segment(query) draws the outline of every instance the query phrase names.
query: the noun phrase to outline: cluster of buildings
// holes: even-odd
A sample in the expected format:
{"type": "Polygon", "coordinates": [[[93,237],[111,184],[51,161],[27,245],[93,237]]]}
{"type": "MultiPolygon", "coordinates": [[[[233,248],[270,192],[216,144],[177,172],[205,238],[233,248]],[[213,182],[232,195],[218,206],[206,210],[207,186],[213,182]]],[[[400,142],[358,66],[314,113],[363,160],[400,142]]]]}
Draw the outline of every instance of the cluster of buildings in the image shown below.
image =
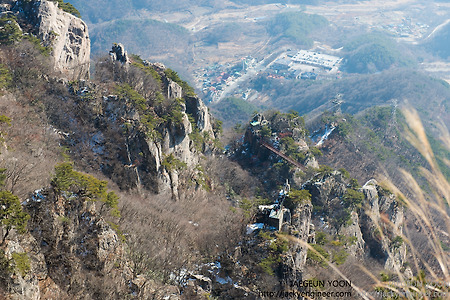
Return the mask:
{"type": "Polygon", "coordinates": [[[228,86],[235,80],[243,75],[248,69],[252,68],[257,64],[257,60],[249,55],[248,57],[242,58],[237,64],[217,64],[198,70],[194,73],[197,84],[197,87],[201,87],[202,90],[209,102],[212,102],[218,99],[221,95],[226,86],[228,86]]]}
{"type": "Polygon", "coordinates": [[[333,77],[339,76],[340,72],[339,69],[341,65],[343,58],[317,52],[305,50],[301,50],[297,52],[291,51],[286,52],[271,64],[269,70],[268,68],[269,75],[276,78],[279,77],[295,79],[311,79],[315,80],[319,76],[328,77],[332,76],[333,77]]]}
{"type": "Polygon", "coordinates": [[[423,36],[429,29],[429,25],[423,23],[417,22],[416,23],[412,22],[411,18],[407,17],[407,18],[402,19],[402,22],[398,24],[391,24],[385,25],[382,27],[397,36],[407,38],[419,38],[423,36]]]}
{"type": "MultiPolygon", "coordinates": [[[[261,66],[262,62],[258,62],[256,58],[249,56],[243,58],[234,64],[215,64],[202,69],[197,70],[194,74],[197,88],[201,88],[205,99],[209,102],[214,102],[220,99],[227,87],[238,81],[249,69],[254,69],[255,74],[261,71],[269,78],[314,80],[319,79],[329,79],[340,78],[341,72],[339,71],[343,58],[317,52],[305,50],[296,51],[288,50],[280,55],[266,66],[261,66]]],[[[241,91],[242,97],[245,101],[248,96],[248,91],[241,91]]]]}

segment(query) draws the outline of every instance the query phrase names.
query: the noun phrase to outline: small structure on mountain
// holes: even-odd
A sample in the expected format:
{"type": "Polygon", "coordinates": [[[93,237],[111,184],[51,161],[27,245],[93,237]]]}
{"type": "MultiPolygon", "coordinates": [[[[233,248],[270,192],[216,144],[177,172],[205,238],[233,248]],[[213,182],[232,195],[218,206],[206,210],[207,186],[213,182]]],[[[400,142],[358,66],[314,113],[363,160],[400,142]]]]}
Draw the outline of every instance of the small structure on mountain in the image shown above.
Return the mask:
{"type": "Polygon", "coordinates": [[[280,191],[276,200],[274,204],[268,205],[260,205],[258,208],[258,212],[256,218],[258,223],[262,223],[269,227],[272,227],[279,231],[282,231],[283,224],[287,223],[290,224],[291,220],[291,214],[290,209],[284,207],[283,204],[285,200],[289,195],[290,189],[290,185],[287,179],[284,187],[280,191]]]}

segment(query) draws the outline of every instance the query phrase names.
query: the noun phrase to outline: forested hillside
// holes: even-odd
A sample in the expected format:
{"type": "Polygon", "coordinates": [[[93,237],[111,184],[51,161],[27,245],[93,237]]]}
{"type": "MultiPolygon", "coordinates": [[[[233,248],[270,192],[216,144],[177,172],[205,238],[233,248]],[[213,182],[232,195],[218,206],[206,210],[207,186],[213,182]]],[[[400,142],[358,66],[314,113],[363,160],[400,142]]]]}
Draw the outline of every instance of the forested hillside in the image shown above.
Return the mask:
{"type": "Polygon", "coordinates": [[[404,49],[399,50],[399,45],[391,38],[384,34],[379,32],[375,32],[356,37],[344,45],[345,57],[346,61],[344,66],[346,70],[351,73],[374,73],[388,69],[393,66],[400,67],[413,66],[413,61],[412,54],[408,54],[404,49]]]}
{"type": "Polygon", "coordinates": [[[303,12],[290,12],[286,13],[280,13],[267,22],[266,28],[270,35],[276,38],[285,38],[298,45],[299,46],[310,48],[313,44],[313,40],[309,38],[309,34],[314,30],[316,30],[326,26],[329,24],[326,18],[321,16],[302,13],[303,12]]]}
{"type": "Polygon", "coordinates": [[[109,50],[110,46],[114,43],[121,43],[126,44],[130,52],[135,53],[146,54],[141,52],[146,48],[151,49],[151,53],[156,56],[172,53],[172,56],[181,58],[181,60],[188,61],[192,55],[189,50],[192,37],[186,29],[177,25],[149,19],[121,19],[92,26],[92,32],[91,36],[92,42],[92,49],[93,53],[104,53],[109,50]]]}
{"type": "Polygon", "coordinates": [[[187,10],[194,5],[201,6],[213,6],[218,1],[214,0],[200,0],[202,1],[184,0],[155,1],[149,0],[132,0],[120,1],[114,0],[110,1],[106,0],[84,1],[80,0],[71,0],[70,2],[80,11],[84,19],[90,23],[94,24],[114,20],[133,17],[134,16],[139,15],[138,11],[141,10],[165,12],[172,11],[187,10]]]}
{"type": "Polygon", "coordinates": [[[329,82],[325,81],[311,82],[312,81],[286,82],[266,79],[261,77],[253,82],[253,87],[259,91],[271,94],[270,106],[286,110],[293,109],[305,114],[312,112],[309,118],[317,117],[323,111],[336,109],[336,105],[331,102],[338,94],[342,94],[343,102],[340,106],[343,112],[355,114],[367,108],[377,105],[393,105],[392,100],[397,99],[399,103],[406,101],[418,110],[428,129],[433,130],[435,122],[449,124],[450,120],[450,109],[448,100],[450,96],[450,87],[447,82],[430,77],[415,71],[399,69],[399,70],[385,71],[380,74],[351,76],[338,81],[329,82]]]}
{"type": "Polygon", "coordinates": [[[450,56],[450,51],[448,46],[450,43],[450,23],[447,23],[447,24],[432,36],[429,40],[425,42],[425,46],[433,53],[443,58],[444,59],[448,59],[450,56]]]}

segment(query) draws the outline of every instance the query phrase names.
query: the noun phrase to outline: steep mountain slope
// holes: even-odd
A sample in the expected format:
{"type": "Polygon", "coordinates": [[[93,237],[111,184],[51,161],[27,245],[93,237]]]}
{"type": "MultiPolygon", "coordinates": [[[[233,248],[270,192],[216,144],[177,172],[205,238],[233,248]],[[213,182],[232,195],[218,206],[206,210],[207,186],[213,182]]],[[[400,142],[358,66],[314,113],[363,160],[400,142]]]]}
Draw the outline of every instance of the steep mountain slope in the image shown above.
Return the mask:
{"type": "MultiPolygon", "coordinates": [[[[360,181],[366,181],[381,174],[389,177],[399,187],[405,187],[406,183],[402,179],[401,170],[407,170],[423,185],[425,180],[420,169],[430,167],[425,157],[414,147],[408,141],[408,137],[405,132],[406,124],[404,115],[397,107],[372,107],[357,115],[353,116],[348,114],[332,113],[324,113],[313,126],[317,131],[313,133],[312,138],[316,144],[323,134],[325,128],[333,128],[332,132],[320,147],[323,154],[319,159],[321,163],[338,168],[344,166],[360,181]]],[[[449,178],[450,171],[446,162],[450,157],[450,153],[440,141],[432,137],[428,131],[428,138],[435,153],[435,159],[442,173],[449,178]]],[[[408,196],[415,198],[414,194],[408,196]]]]}
{"type": "MultiPolygon", "coordinates": [[[[251,291],[277,290],[295,292],[313,292],[318,290],[295,284],[308,278],[320,278],[320,280],[334,280],[333,275],[325,270],[328,260],[338,265],[341,270],[348,270],[362,263],[373,272],[384,269],[392,271],[407,261],[405,244],[401,241],[402,229],[405,223],[402,205],[393,193],[374,180],[369,180],[362,188],[349,174],[344,168],[337,171],[325,166],[319,168],[313,154],[319,155],[320,151],[314,148],[309,148],[306,142],[306,131],[301,117],[295,114],[270,113],[263,116],[258,114],[248,125],[242,141],[229,150],[230,156],[264,182],[264,189],[259,192],[270,200],[258,199],[251,204],[241,200],[241,206],[246,208],[254,217],[249,220],[257,223],[247,227],[249,236],[231,260],[246,268],[228,267],[224,272],[229,275],[230,292],[226,292],[213,284],[213,291],[223,298],[232,295],[232,284],[250,287],[251,291]],[[272,234],[269,229],[277,222],[275,216],[268,217],[264,211],[271,209],[284,211],[279,222],[282,234],[272,234]],[[277,196],[272,192],[288,177],[291,184],[290,188],[285,186],[277,196]],[[254,230],[260,234],[254,235],[254,230]],[[308,242],[314,250],[308,247],[308,242]]],[[[367,277],[345,273],[355,285],[367,288],[367,277]]],[[[332,291],[330,286],[323,291],[332,291]]],[[[352,298],[359,297],[356,291],[352,298]]],[[[411,272],[406,267],[403,272],[411,272]]],[[[249,292],[249,296],[259,296],[249,292]]],[[[347,290],[351,294],[351,289],[347,290]]]]}
{"type": "Polygon", "coordinates": [[[450,41],[450,23],[447,22],[425,41],[424,45],[428,50],[434,54],[439,56],[444,59],[448,60],[450,53],[447,46],[450,41]]]}
{"type": "Polygon", "coordinates": [[[54,122],[65,132],[74,132],[66,138],[66,143],[72,150],[74,157],[84,162],[86,167],[101,171],[117,183],[122,189],[142,188],[156,192],[172,191],[174,196],[178,198],[178,173],[184,169],[193,170],[199,162],[197,154],[210,149],[214,139],[214,133],[207,109],[200,99],[186,91],[177,83],[172,78],[182,83],[174,72],[161,65],[154,66],[137,59],[132,65],[127,62],[104,60],[97,63],[96,70],[101,74],[103,83],[97,85],[81,82],[71,83],[67,101],[52,113],[54,122]],[[120,80],[111,87],[114,78],[120,80]],[[67,116],[73,122],[68,122],[67,116]]]}
{"type": "MultiPolygon", "coordinates": [[[[190,86],[171,69],[127,53],[123,44],[114,44],[109,54],[96,60],[92,79],[84,78],[88,73],[66,73],[53,63],[60,57],[56,48],[50,49],[44,36],[38,35],[43,23],[32,23],[28,13],[8,7],[2,19],[0,55],[0,144],[0,220],[2,239],[0,246],[0,280],[2,296],[14,299],[59,298],[110,299],[207,299],[213,296],[222,299],[257,299],[267,297],[266,291],[282,291],[288,297],[303,292],[333,292],[333,285],[318,289],[299,287],[304,280],[336,281],[337,275],[329,270],[339,269],[350,280],[340,292],[357,299],[362,295],[354,285],[370,290],[378,281],[357,270],[356,266],[363,265],[376,277],[396,276],[423,284],[426,275],[407,253],[418,255],[405,236],[411,232],[416,240],[428,235],[428,228],[413,223],[405,195],[385,182],[369,180],[361,187],[350,175],[370,179],[372,174],[347,172],[340,164],[355,165],[371,152],[380,159],[401,154],[415,158],[410,163],[433,166],[424,154],[407,147],[400,137],[404,117],[393,107],[374,108],[356,117],[336,113],[323,114],[317,124],[326,128],[320,143],[311,141],[304,119],[296,112],[256,114],[238,138],[223,150],[218,139],[221,132],[220,123],[211,118],[207,108],[190,86]],[[333,141],[358,148],[363,153],[350,161],[338,161],[347,153],[331,155],[333,141]],[[335,169],[317,164],[323,152],[313,145],[322,146],[327,160],[338,158],[335,169]]],[[[435,248],[442,253],[447,243],[442,219],[435,248]]],[[[439,270],[440,255],[433,258],[430,245],[425,245],[430,269],[439,270]]],[[[80,26],[79,35],[71,35],[64,47],[87,36],[80,26]]],[[[355,101],[345,109],[359,111],[371,105],[355,101]]],[[[17,5],[53,6],[45,1],[34,3],[18,1],[17,5]]],[[[62,25],[74,18],[57,10],[62,25]]],[[[385,103],[388,91],[379,96],[379,103],[385,103]]],[[[445,165],[447,152],[443,151],[439,161],[445,165]]],[[[439,116],[447,114],[434,109],[433,114],[439,116]]],[[[441,194],[448,198],[445,190],[434,189],[441,194]]],[[[445,101],[432,100],[445,108],[445,101]]],[[[431,190],[434,183],[426,176],[431,190]]]]}
{"type": "MultiPolygon", "coordinates": [[[[39,23],[30,24],[26,14],[9,10],[3,33],[0,47],[1,79],[1,166],[8,168],[0,170],[2,213],[1,221],[3,237],[2,250],[2,295],[9,298],[32,299],[50,297],[61,299],[68,298],[106,299],[180,297],[178,287],[166,284],[185,268],[191,268],[195,262],[223,250],[239,235],[241,214],[228,215],[229,203],[226,199],[221,186],[205,172],[210,170],[203,161],[209,159],[202,153],[212,153],[216,147],[215,134],[221,130],[213,124],[206,107],[187,84],[174,72],[160,64],[152,64],[137,57],[130,59],[121,45],[115,45],[109,57],[97,62],[97,81],[76,80],[68,81],[53,62],[58,58],[57,49],[50,49],[32,33],[39,33],[39,23]],[[110,181],[109,185],[115,187],[116,193],[105,190],[108,182],[75,170],[73,164],[77,170],[84,169],[110,181]],[[16,221],[7,201],[11,202],[15,210],[27,212],[16,221]],[[21,201],[5,189],[12,190],[21,196],[21,201]],[[70,157],[74,162],[54,165],[70,157]],[[120,230],[118,224],[126,230],[126,237],[120,230]],[[216,249],[211,250],[209,244],[218,244],[216,249]]],[[[73,17],[58,11],[58,16],[68,17],[62,24],[73,17]]],[[[72,36],[76,41],[86,36],[80,30],[80,37],[72,36]]]]}
{"type": "Polygon", "coordinates": [[[15,270],[9,270],[10,274],[2,274],[11,276],[6,280],[2,280],[3,291],[13,299],[41,299],[56,298],[61,299],[82,298],[120,298],[132,293],[130,282],[133,278],[131,270],[128,266],[125,247],[118,236],[95,208],[95,203],[81,196],[80,191],[72,190],[72,193],[60,194],[54,189],[36,191],[31,198],[26,200],[25,209],[31,217],[27,225],[34,230],[22,235],[15,233],[9,237],[5,245],[3,260],[7,257],[13,257],[11,264],[16,266],[15,270]],[[22,254],[23,261],[20,267],[16,255],[22,254]]]}

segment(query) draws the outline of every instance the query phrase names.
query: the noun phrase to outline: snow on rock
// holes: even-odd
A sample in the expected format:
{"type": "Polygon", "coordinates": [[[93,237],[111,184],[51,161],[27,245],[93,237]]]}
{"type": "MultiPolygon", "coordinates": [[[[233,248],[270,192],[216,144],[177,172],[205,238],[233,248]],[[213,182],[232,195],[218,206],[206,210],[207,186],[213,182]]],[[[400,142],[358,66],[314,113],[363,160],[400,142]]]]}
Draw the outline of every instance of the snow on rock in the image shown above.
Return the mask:
{"type": "Polygon", "coordinates": [[[321,146],[328,137],[334,130],[336,127],[332,125],[328,129],[328,124],[325,128],[325,132],[316,145],[317,146],[321,146]]]}
{"type": "Polygon", "coordinates": [[[31,201],[36,202],[41,202],[41,201],[46,199],[46,197],[43,193],[43,190],[41,189],[36,189],[31,196],[32,197],[27,199],[21,204],[26,205],[31,201]]]}
{"type": "Polygon", "coordinates": [[[259,229],[263,229],[264,225],[263,223],[254,223],[256,224],[251,224],[247,225],[247,228],[246,233],[249,234],[253,233],[254,231],[259,229]]]}

